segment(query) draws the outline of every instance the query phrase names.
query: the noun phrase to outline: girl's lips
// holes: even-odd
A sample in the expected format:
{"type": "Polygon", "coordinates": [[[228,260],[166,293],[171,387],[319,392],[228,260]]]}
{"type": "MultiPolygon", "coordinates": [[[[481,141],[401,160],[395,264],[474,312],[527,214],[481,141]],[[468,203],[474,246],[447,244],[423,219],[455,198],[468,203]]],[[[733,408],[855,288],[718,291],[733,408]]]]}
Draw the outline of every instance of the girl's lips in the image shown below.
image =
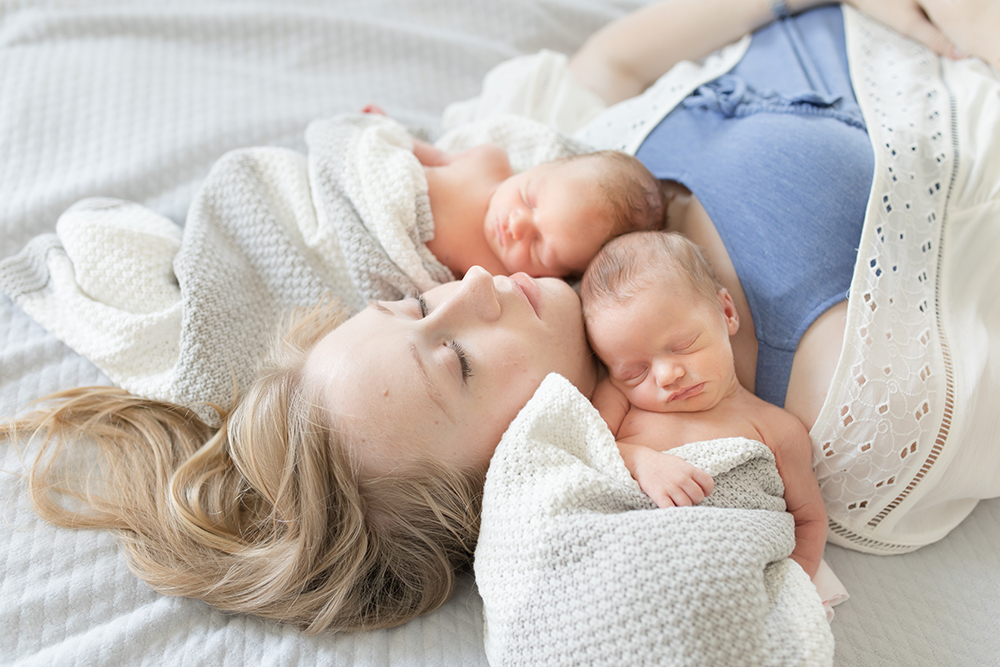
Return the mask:
{"type": "Polygon", "coordinates": [[[519,272],[510,276],[511,280],[520,290],[524,295],[537,316],[539,315],[541,299],[541,291],[535,280],[523,272],[519,272]]]}
{"type": "Polygon", "coordinates": [[[667,402],[672,402],[687,399],[700,394],[704,388],[704,383],[700,383],[674,393],[668,398],[667,402]]]}
{"type": "Polygon", "coordinates": [[[506,247],[505,246],[505,231],[502,222],[498,216],[495,223],[495,234],[498,245],[502,248],[506,247]]]}

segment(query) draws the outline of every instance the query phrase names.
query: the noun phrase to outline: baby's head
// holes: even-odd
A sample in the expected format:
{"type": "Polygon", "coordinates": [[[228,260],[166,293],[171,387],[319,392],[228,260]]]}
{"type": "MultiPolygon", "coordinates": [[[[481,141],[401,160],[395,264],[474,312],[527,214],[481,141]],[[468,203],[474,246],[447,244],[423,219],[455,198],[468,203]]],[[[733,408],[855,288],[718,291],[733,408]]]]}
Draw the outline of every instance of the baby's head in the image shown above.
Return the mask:
{"type": "Polygon", "coordinates": [[[729,339],[739,328],[738,318],[731,297],[721,285],[697,246],[679,234],[663,232],[642,232],[620,236],[604,246],[588,268],[580,285],[583,310],[590,344],[607,367],[612,382],[636,407],[655,412],[700,411],[714,406],[736,383],[732,351],[729,339]]]}
{"type": "Polygon", "coordinates": [[[484,223],[484,235],[489,246],[510,274],[522,271],[534,277],[579,277],[605,241],[629,232],[664,229],[664,199],[657,179],[634,157],[618,151],[607,150],[547,162],[508,178],[492,193],[484,223]]]}

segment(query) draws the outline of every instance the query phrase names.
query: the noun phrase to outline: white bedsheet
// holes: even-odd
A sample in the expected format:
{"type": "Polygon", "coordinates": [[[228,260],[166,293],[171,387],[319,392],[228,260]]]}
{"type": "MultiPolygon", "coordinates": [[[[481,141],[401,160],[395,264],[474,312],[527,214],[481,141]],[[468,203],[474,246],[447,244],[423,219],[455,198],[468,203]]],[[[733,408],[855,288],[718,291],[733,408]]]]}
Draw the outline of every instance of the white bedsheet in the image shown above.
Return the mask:
{"type": "MultiPolygon", "coordinates": [[[[574,3],[558,0],[384,0],[335,9],[333,3],[198,1],[143,3],[114,0],[32,2],[0,1],[0,258],[14,254],[31,236],[52,230],[59,213],[85,196],[110,196],[137,201],[180,223],[195,189],[215,160],[230,148],[273,144],[302,150],[303,129],[310,120],[376,102],[413,129],[433,132],[445,103],[474,95],[486,70],[504,59],[545,47],[570,53],[597,26],[640,2],[608,0],[574,3]]],[[[131,575],[109,533],[57,530],[35,519],[12,475],[0,475],[0,573],[0,662],[15,664],[235,664],[483,665],[482,604],[470,580],[465,580],[454,598],[437,612],[397,629],[362,634],[309,637],[269,622],[225,615],[199,602],[160,597],[131,575]]],[[[1000,665],[1000,500],[985,501],[946,540],[909,555],[881,558],[830,547],[826,557],[852,595],[833,620],[837,665],[1000,665]]],[[[29,400],[62,388],[108,381],[90,364],[69,350],[0,295],[0,414],[10,414],[29,400]]],[[[20,468],[12,448],[2,444],[0,458],[4,471],[20,468]]]]}

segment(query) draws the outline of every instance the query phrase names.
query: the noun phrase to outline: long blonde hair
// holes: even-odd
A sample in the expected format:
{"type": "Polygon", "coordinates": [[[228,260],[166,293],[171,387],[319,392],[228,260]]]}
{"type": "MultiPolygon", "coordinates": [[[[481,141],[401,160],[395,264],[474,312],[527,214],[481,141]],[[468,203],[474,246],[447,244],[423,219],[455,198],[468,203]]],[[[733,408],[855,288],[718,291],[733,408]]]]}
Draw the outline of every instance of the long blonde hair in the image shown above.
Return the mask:
{"type": "Polygon", "coordinates": [[[133,572],[164,594],[198,598],[227,611],[247,613],[291,623],[312,634],[327,629],[355,630],[396,626],[439,606],[452,594],[458,571],[470,561],[478,530],[484,474],[482,470],[452,470],[428,461],[382,477],[367,477],[361,471],[347,443],[301,382],[303,364],[312,346],[345,319],[337,308],[328,302],[298,318],[277,345],[255,381],[242,393],[231,411],[220,410],[224,427],[213,430],[184,407],[139,398],[115,388],[95,387],[68,390],[52,396],[50,405],[0,426],[0,436],[13,440],[30,433],[41,445],[27,476],[34,510],[44,519],[62,527],[117,530],[133,572]],[[97,469],[80,479],[66,463],[88,440],[97,446],[97,469]]]}

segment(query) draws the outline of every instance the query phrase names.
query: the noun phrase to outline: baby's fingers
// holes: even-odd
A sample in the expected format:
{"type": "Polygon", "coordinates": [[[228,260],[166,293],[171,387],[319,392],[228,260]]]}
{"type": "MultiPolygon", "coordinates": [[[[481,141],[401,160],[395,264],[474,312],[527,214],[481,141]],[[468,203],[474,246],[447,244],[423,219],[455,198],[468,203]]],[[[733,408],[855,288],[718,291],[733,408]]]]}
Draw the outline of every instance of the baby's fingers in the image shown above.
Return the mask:
{"type": "MultiPolygon", "coordinates": [[[[703,484],[696,479],[696,475],[693,472],[692,476],[682,482],[679,487],[677,493],[673,496],[676,504],[680,506],[698,505],[709,493],[704,489],[703,484]],[[678,496],[683,496],[683,502],[678,502],[678,496]]],[[[710,475],[708,479],[711,484],[710,475]]],[[[704,472],[699,470],[697,472],[704,472]]]]}
{"type": "Polygon", "coordinates": [[[657,506],[658,508],[681,507],[691,506],[701,501],[692,501],[685,489],[680,486],[674,485],[668,485],[661,488],[647,493],[657,506]]]}
{"type": "MultiPolygon", "coordinates": [[[[711,492],[705,490],[703,484],[695,479],[693,475],[665,488],[663,495],[668,502],[661,504],[660,500],[653,498],[659,507],[687,507],[699,504],[711,492]]],[[[703,473],[707,478],[710,486],[712,483],[711,477],[702,471],[696,469],[694,472],[703,473]]]]}
{"type": "Polygon", "coordinates": [[[693,481],[699,486],[703,493],[702,499],[710,495],[714,490],[714,481],[711,475],[699,468],[696,468],[692,475],[693,481]]]}
{"type": "Polygon", "coordinates": [[[668,491],[662,491],[648,494],[658,508],[668,508],[677,506],[668,491]]]}

